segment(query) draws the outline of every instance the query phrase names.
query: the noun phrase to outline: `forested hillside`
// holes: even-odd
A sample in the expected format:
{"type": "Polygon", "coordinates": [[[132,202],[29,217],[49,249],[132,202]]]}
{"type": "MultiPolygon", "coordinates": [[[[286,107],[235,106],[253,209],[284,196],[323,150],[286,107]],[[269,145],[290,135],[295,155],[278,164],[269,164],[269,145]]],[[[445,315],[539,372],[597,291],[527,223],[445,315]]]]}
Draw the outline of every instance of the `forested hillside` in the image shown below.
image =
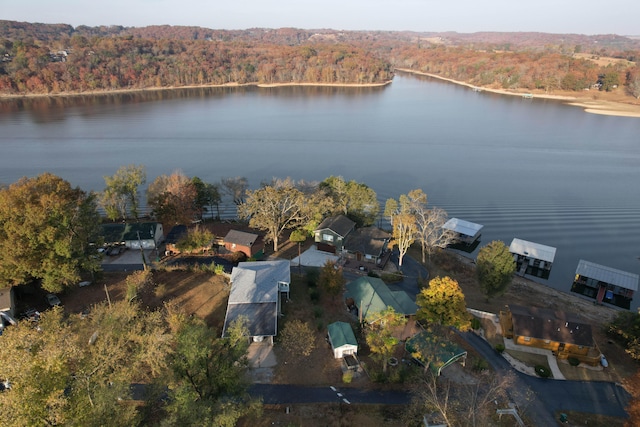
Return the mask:
{"type": "Polygon", "coordinates": [[[305,30],[292,28],[272,29],[218,30],[196,27],[153,26],[140,28],[71,26],[0,21],[0,94],[40,94],[207,85],[270,83],[373,84],[391,80],[395,67],[431,73],[481,86],[509,89],[581,91],[588,88],[608,91],[616,89],[635,97],[640,97],[640,74],[636,62],[640,56],[640,40],[616,35],[589,36],[536,33],[427,33],[372,31],[305,30]],[[610,58],[605,64],[600,60],[601,56],[610,58]]]}

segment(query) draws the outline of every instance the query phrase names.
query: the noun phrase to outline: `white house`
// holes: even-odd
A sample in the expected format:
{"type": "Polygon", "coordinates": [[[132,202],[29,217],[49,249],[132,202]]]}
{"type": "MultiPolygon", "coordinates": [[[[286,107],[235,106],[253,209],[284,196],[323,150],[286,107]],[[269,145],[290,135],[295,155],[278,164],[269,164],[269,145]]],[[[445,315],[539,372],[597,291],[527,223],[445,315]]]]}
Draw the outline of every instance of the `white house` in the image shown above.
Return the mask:
{"type": "Polygon", "coordinates": [[[350,324],[345,322],[338,321],[328,325],[328,335],[329,341],[333,350],[334,356],[337,359],[342,358],[346,355],[352,355],[357,354],[358,348],[358,344],[350,324]]]}

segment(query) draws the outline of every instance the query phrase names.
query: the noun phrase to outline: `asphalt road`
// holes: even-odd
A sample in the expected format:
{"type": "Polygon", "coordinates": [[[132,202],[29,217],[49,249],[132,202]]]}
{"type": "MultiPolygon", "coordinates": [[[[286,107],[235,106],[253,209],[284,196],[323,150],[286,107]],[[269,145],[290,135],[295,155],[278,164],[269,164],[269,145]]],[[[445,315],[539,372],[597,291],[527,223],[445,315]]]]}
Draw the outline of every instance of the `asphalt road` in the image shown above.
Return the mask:
{"type": "Polygon", "coordinates": [[[352,388],[311,387],[282,384],[254,384],[250,386],[249,392],[254,397],[262,397],[265,404],[289,404],[312,403],[327,403],[336,402],[366,404],[409,404],[411,400],[411,396],[409,392],[403,391],[383,391],[367,390],[352,388]]]}

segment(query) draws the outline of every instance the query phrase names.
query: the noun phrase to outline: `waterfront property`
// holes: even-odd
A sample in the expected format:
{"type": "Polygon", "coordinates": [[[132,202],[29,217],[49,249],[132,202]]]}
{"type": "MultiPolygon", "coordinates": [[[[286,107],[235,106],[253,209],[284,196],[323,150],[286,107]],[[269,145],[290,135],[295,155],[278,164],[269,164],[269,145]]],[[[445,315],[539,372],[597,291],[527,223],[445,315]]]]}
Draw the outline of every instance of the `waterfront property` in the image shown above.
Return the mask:
{"type": "Polygon", "coordinates": [[[596,347],[592,335],[591,324],[585,323],[577,314],[534,307],[526,307],[513,304],[509,304],[506,311],[500,311],[500,323],[503,330],[504,338],[513,339],[515,344],[550,350],[555,354],[558,359],[567,359],[572,356],[583,363],[595,366],[600,365],[600,352],[596,347]]]}
{"type": "Polygon", "coordinates": [[[165,240],[165,255],[169,255],[180,252],[176,245],[181,240],[187,236],[188,232],[186,225],[174,225],[170,230],[165,240]]]}
{"type": "Polygon", "coordinates": [[[517,271],[520,276],[527,274],[532,275],[546,279],[548,278],[555,258],[556,248],[515,238],[511,242],[509,249],[510,253],[512,253],[517,266],[517,271]]]}
{"type": "Polygon", "coordinates": [[[338,215],[331,217],[325,218],[314,231],[315,241],[319,250],[336,254],[342,251],[344,246],[344,241],[348,234],[354,230],[356,223],[344,215],[338,215]]]}
{"type": "Polygon", "coordinates": [[[251,339],[255,342],[261,342],[267,339],[272,344],[277,333],[278,317],[281,312],[281,294],[285,293],[288,299],[290,280],[290,262],[285,260],[276,261],[242,262],[233,268],[231,275],[231,287],[223,331],[223,337],[232,322],[242,316],[248,321],[247,326],[251,339]]]}
{"type": "Polygon", "coordinates": [[[455,232],[457,237],[458,242],[468,245],[473,245],[479,238],[484,225],[478,224],[457,218],[451,218],[441,227],[443,228],[455,232]]]}
{"type": "Polygon", "coordinates": [[[364,261],[368,263],[374,264],[379,267],[384,267],[384,263],[388,260],[388,244],[391,238],[390,234],[376,227],[372,226],[368,227],[358,228],[350,232],[347,236],[344,242],[344,254],[347,259],[354,259],[358,261],[364,261]]]}
{"type": "Polygon", "coordinates": [[[164,239],[164,233],[162,224],[155,222],[144,222],[140,223],[124,223],[102,224],[102,230],[105,244],[110,245],[121,245],[130,249],[157,249],[159,245],[164,239]]]}
{"type": "Polygon", "coordinates": [[[577,267],[574,281],[572,285],[571,291],[594,299],[598,304],[607,303],[626,309],[630,309],[632,299],[633,299],[634,292],[638,290],[639,276],[635,274],[600,265],[580,259],[577,267]]]}

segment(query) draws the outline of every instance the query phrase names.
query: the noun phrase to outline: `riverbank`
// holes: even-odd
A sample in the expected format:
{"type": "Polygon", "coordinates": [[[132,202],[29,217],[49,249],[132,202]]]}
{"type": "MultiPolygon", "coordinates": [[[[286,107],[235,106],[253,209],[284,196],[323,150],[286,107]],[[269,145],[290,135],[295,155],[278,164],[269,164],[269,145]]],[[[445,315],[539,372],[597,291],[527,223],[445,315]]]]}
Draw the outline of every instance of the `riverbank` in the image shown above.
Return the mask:
{"type": "Polygon", "coordinates": [[[297,83],[293,82],[268,84],[255,82],[249,83],[230,83],[219,85],[195,85],[179,86],[159,87],[101,90],[77,92],[69,92],[38,94],[0,94],[0,100],[24,99],[54,97],[71,97],[96,96],[137,93],[178,90],[191,89],[216,88],[225,88],[248,87],[253,86],[261,88],[269,88],[295,86],[310,87],[334,87],[357,88],[382,87],[390,84],[393,81],[389,80],[384,82],[376,83],[359,84],[355,83],[313,83],[305,82],[297,83]]]}
{"type": "MultiPolygon", "coordinates": [[[[501,95],[522,97],[525,95],[531,95],[535,98],[542,99],[557,100],[572,106],[581,107],[585,112],[596,114],[640,118],[640,103],[636,104],[604,99],[594,99],[594,96],[603,97],[608,95],[601,93],[592,96],[589,91],[589,96],[567,95],[555,95],[537,91],[513,91],[483,87],[479,87],[465,82],[447,78],[434,74],[421,72],[411,69],[397,68],[394,70],[408,73],[426,76],[463,86],[480,91],[484,91],[501,95]]],[[[630,100],[634,99],[629,97],[630,100]]]]}

